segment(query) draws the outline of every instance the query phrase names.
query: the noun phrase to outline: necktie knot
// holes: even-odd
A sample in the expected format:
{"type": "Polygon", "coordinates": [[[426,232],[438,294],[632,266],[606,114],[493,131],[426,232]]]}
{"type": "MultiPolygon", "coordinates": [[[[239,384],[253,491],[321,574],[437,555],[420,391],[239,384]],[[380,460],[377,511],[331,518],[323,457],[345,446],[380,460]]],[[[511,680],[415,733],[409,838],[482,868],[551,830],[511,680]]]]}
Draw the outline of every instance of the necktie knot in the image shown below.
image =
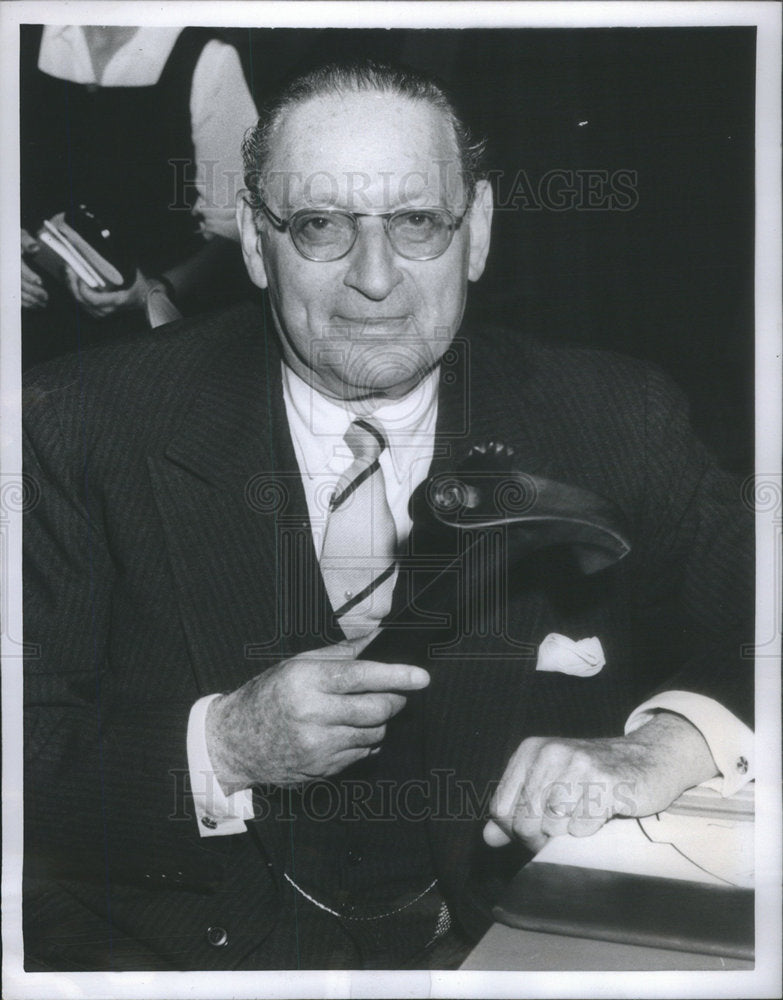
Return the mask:
{"type": "Polygon", "coordinates": [[[351,450],[355,458],[369,462],[376,460],[387,446],[385,437],[381,429],[368,420],[360,418],[353,421],[344,435],[344,441],[351,450]]]}
{"type": "Polygon", "coordinates": [[[386,440],[381,430],[367,420],[357,418],[349,427],[344,436],[344,440],[355,456],[353,463],[338,483],[330,503],[330,509],[333,511],[344,504],[347,499],[377,470],[379,456],[386,446],[386,440]]]}

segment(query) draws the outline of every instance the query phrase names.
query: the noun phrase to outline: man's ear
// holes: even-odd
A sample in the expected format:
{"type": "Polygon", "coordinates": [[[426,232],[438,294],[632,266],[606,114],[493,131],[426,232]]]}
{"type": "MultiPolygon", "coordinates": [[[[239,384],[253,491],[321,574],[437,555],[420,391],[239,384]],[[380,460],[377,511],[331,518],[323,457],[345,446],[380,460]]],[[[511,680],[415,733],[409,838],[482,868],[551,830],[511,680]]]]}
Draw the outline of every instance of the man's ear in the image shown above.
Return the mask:
{"type": "Polygon", "coordinates": [[[493,192],[488,180],[479,180],[476,185],[474,197],[468,216],[470,240],[469,251],[469,267],[468,276],[470,281],[477,281],[483,273],[490,245],[491,225],[493,210],[493,192]]]}
{"type": "Polygon", "coordinates": [[[244,189],[238,194],[236,209],[236,219],[239,232],[245,266],[253,283],[260,288],[267,288],[268,282],[261,247],[261,239],[257,228],[253,211],[247,199],[249,193],[244,189]]]}

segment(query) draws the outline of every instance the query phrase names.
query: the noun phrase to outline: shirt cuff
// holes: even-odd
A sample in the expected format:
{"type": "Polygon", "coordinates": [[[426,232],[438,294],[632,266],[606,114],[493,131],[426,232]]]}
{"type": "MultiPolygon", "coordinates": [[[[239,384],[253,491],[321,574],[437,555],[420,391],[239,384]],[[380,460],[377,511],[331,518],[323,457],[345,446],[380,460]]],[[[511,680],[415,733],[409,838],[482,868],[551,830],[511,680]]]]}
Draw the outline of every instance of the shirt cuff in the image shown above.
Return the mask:
{"type": "Polygon", "coordinates": [[[754,732],[720,703],[706,696],[690,692],[674,690],[657,694],[634,710],[625,724],[625,733],[629,734],[649,722],[657,711],[669,711],[683,716],[699,730],[707,743],[721,776],[708,783],[724,797],[732,795],[755,777],[754,732]]]}
{"type": "Polygon", "coordinates": [[[187,734],[187,752],[191,791],[195,809],[199,833],[201,837],[220,836],[241,833],[246,830],[246,820],[253,819],[252,789],[247,789],[225,796],[210,761],[206,738],[206,715],[209,704],[220,695],[214,694],[199,699],[190,710],[187,734]]]}

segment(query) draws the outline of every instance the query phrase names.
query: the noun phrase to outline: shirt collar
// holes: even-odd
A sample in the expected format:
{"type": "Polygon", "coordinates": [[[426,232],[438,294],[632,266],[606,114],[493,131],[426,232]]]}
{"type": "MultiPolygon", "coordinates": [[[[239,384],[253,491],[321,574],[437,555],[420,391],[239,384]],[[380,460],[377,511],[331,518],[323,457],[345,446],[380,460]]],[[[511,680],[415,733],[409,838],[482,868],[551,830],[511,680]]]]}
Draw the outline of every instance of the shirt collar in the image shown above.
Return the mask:
{"type": "Polygon", "coordinates": [[[343,438],[351,422],[359,417],[370,417],[381,426],[387,439],[391,456],[396,465],[405,451],[422,443],[425,438],[430,442],[434,432],[437,409],[438,368],[434,369],[404,397],[379,404],[370,414],[352,410],[349,402],[339,402],[323,395],[307,383],[283,362],[282,373],[284,397],[289,405],[289,420],[295,440],[307,440],[308,446],[304,453],[307,474],[311,477],[325,471],[342,472],[351,456],[343,438]]]}

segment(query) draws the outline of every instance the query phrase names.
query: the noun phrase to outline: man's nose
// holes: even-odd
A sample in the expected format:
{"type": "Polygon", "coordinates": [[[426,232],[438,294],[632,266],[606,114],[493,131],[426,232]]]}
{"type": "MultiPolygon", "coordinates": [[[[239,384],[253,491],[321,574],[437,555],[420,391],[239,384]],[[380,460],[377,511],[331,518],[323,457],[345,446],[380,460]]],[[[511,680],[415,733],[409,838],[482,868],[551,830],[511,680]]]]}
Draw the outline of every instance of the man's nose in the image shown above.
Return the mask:
{"type": "Polygon", "coordinates": [[[358,291],[368,298],[377,301],[384,300],[403,278],[403,274],[396,266],[394,250],[385,231],[384,220],[377,218],[363,218],[360,223],[356,241],[348,257],[349,266],[344,278],[344,283],[358,291]]]}

